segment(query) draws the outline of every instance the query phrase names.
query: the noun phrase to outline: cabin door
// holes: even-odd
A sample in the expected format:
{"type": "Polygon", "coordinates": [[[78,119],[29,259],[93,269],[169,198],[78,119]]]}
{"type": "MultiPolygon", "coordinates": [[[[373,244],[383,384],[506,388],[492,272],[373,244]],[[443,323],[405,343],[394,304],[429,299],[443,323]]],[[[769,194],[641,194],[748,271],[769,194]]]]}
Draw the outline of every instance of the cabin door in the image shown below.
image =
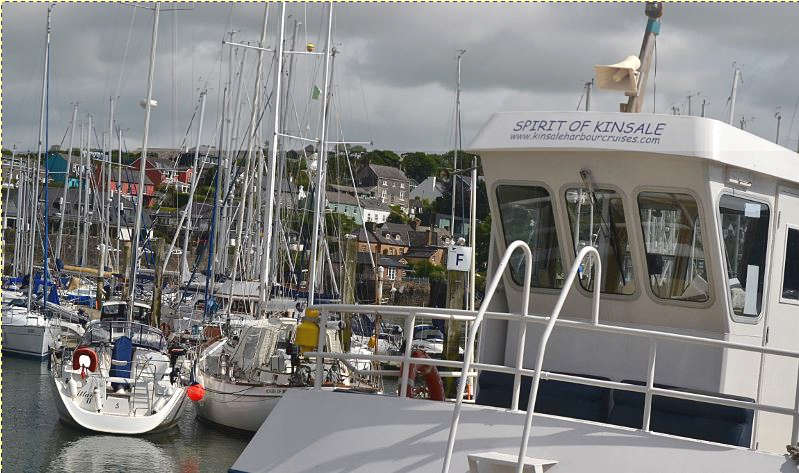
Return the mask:
{"type": "MultiPolygon", "coordinates": [[[[790,190],[780,187],[778,191],[777,208],[777,224],[774,236],[770,268],[768,296],[768,307],[766,315],[766,347],[799,351],[799,190],[790,190]]],[[[763,376],[761,390],[761,401],[765,404],[794,408],[797,389],[797,374],[799,370],[799,360],[776,355],[765,355],[763,366],[763,376]]],[[[760,449],[784,453],[786,445],[790,439],[792,427],[792,416],[769,413],[759,413],[757,441],[760,449]]]]}

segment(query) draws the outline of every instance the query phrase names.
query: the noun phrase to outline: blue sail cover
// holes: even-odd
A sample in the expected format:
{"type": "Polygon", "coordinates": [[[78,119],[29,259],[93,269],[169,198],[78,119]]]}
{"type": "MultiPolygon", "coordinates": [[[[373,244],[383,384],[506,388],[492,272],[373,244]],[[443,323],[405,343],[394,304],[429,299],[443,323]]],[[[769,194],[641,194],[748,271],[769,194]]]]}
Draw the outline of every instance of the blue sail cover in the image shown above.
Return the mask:
{"type": "Polygon", "coordinates": [[[50,283],[51,289],[48,297],[48,301],[57,305],[61,305],[60,304],[59,298],[56,286],[54,284],[50,283]]]}
{"type": "MultiPolygon", "coordinates": [[[[130,378],[133,352],[133,347],[131,339],[126,336],[120,336],[114,343],[112,350],[112,361],[109,373],[110,377],[130,378]]],[[[120,383],[112,383],[112,388],[115,390],[124,385],[120,383]]]]}

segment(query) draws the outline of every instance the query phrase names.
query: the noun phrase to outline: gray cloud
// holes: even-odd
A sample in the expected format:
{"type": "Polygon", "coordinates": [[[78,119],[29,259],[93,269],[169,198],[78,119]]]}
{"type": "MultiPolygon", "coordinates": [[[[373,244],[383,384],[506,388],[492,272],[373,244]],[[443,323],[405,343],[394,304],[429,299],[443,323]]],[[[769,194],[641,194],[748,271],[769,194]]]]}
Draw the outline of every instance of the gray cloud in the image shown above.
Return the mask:
{"type": "MultiPolygon", "coordinates": [[[[462,105],[464,140],[467,144],[491,113],[501,110],[574,110],[585,82],[591,78],[593,64],[609,63],[638,52],[645,22],[642,4],[347,4],[336,6],[334,40],[340,52],[335,65],[336,104],[332,129],[353,140],[373,140],[376,148],[441,150],[453,146],[453,111],[456,49],[464,48],[462,105]]],[[[659,113],[671,113],[672,105],[687,113],[687,95],[702,92],[691,104],[697,114],[702,99],[709,100],[708,115],[724,119],[734,60],[743,67],[743,80],[735,114],[750,119],[749,130],[773,140],[776,124],[773,114],[779,106],[784,117],[780,143],[795,149],[799,123],[791,125],[798,94],[794,86],[799,67],[795,46],[799,39],[794,23],[796,5],[760,5],[666,4],[659,44],[655,102],[659,113]]],[[[160,104],[152,115],[150,146],[173,146],[182,141],[202,85],[210,88],[204,141],[210,142],[217,129],[220,95],[227,77],[227,50],[222,52],[221,39],[226,31],[238,29],[237,40],[257,41],[264,6],[251,4],[196,4],[191,11],[163,12],[160,22],[154,93],[160,104]]],[[[81,115],[93,114],[99,136],[107,127],[108,99],[117,88],[133,7],[117,3],[101,4],[57,4],[54,11],[51,57],[50,143],[60,143],[71,117],[71,102],[80,102],[81,115]]],[[[3,145],[36,148],[46,5],[30,3],[3,4],[3,145]]],[[[144,115],[137,102],[145,95],[152,13],[137,8],[119,93],[118,121],[126,131],[128,148],[140,147],[144,115]]],[[[321,85],[320,64],[305,57],[297,59],[292,101],[297,111],[287,125],[292,131],[314,134],[318,124],[318,102],[308,100],[313,84],[321,85]]],[[[323,48],[325,19],[322,4],[289,4],[288,32],[295,18],[305,23],[300,29],[299,48],[308,40],[323,48]]],[[[598,90],[592,97],[593,109],[615,111],[623,96],[598,90]]],[[[252,94],[255,53],[249,52],[244,80],[246,94],[252,94]]],[[[271,6],[268,45],[275,46],[279,5],[271,6]]],[[[264,118],[264,140],[271,136],[271,119],[264,118]]],[[[652,82],[645,109],[652,110],[652,82]]],[[[267,54],[265,70],[273,63],[267,54]]]]}

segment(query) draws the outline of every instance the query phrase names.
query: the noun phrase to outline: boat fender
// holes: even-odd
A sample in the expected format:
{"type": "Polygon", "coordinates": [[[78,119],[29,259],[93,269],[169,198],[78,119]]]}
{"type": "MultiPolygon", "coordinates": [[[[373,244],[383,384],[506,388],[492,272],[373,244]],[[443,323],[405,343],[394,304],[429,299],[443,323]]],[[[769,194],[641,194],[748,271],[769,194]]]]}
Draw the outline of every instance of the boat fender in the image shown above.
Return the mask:
{"type": "Polygon", "coordinates": [[[77,396],[78,390],[76,381],[71,377],[68,378],[67,384],[69,392],[70,397],[74,399],[77,396]]]}
{"type": "MultiPolygon", "coordinates": [[[[415,397],[415,392],[420,390],[413,385],[417,375],[423,376],[427,389],[429,395],[429,399],[439,401],[443,401],[445,397],[443,382],[436,367],[432,365],[412,364],[409,367],[407,394],[408,397],[415,397]]],[[[424,350],[412,350],[411,358],[431,358],[424,350]]]]}
{"type": "Polygon", "coordinates": [[[78,348],[73,352],[72,361],[72,370],[81,370],[80,374],[82,379],[86,379],[86,371],[87,369],[92,372],[96,372],[98,365],[98,358],[95,351],[88,347],[83,346],[78,348]]]}

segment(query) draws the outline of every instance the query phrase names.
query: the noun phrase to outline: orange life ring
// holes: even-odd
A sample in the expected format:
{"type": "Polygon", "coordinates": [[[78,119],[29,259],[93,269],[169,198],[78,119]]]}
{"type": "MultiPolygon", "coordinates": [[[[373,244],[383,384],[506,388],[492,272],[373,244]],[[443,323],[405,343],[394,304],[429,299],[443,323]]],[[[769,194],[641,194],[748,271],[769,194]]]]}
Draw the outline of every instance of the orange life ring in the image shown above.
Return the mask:
{"type": "Polygon", "coordinates": [[[96,372],[98,365],[98,358],[96,352],[87,346],[77,347],[73,353],[72,360],[72,369],[75,370],[81,369],[81,378],[86,378],[85,370],[87,369],[92,372],[96,372]],[[82,366],[80,362],[80,356],[87,356],[89,359],[89,367],[82,366]]]}
{"type": "MultiPolygon", "coordinates": [[[[415,397],[415,393],[420,391],[413,385],[418,374],[424,377],[425,383],[430,400],[443,401],[445,397],[443,382],[438,373],[437,369],[434,365],[412,364],[409,365],[408,383],[406,396],[411,397],[415,397]]],[[[422,350],[417,349],[412,351],[411,356],[414,358],[430,358],[428,354],[422,350]]]]}

